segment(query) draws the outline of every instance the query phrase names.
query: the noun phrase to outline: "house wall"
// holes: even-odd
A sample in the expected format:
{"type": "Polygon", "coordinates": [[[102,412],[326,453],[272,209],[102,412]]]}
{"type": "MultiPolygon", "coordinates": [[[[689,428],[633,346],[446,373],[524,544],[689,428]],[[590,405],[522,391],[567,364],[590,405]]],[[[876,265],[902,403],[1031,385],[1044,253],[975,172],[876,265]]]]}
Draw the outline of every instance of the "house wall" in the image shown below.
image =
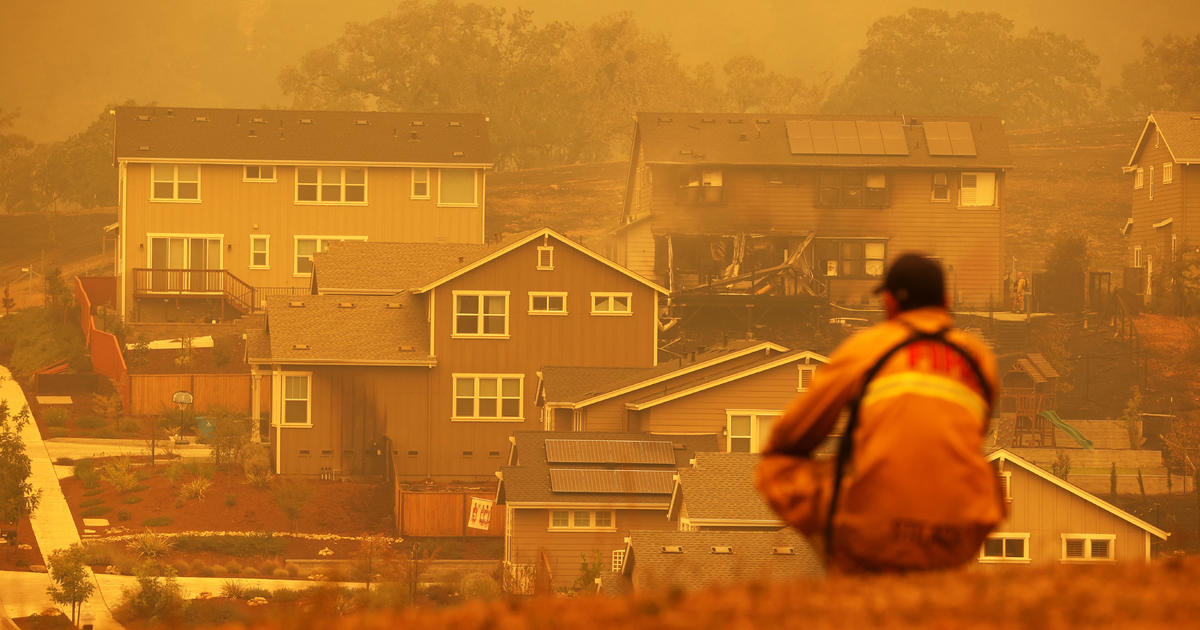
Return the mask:
{"type": "Polygon", "coordinates": [[[310,277],[294,275],[295,235],[332,236],[364,236],[373,241],[433,242],[437,241],[479,243],[483,242],[484,192],[485,174],[481,171],[477,181],[477,207],[438,207],[438,169],[430,169],[430,199],[411,199],[411,167],[369,167],[367,171],[367,205],[317,205],[295,202],[295,166],[276,166],[276,182],[244,182],[242,165],[202,164],[200,171],[200,202],[151,201],[151,165],[143,163],[125,164],[125,185],[121,235],[124,242],[125,259],[121,267],[125,277],[123,314],[131,311],[134,282],[131,269],[151,266],[149,233],[219,235],[223,238],[221,267],[253,286],[308,286],[310,277]],[[270,235],[269,269],[250,269],[250,235],[270,235]]]}
{"type": "MultiPolygon", "coordinates": [[[[889,260],[907,251],[919,251],[941,259],[946,266],[948,288],[955,292],[955,304],[985,306],[991,300],[999,304],[1002,298],[1003,259],[1001,233],[1006,190],[1003,171],[997,172],[997,207],[959,208],[958,174],[965,169],[946,169],[950,191],[949,202],[932,202],[932,170],[884,169],[889,179],[890,207],[879,209],[851,208],[822,208],[816,206],[818,168],[792,167],[800,174],[794,184],[769,184],[767,167],[725,167],[723,171],[723,203],[712,205],[680,203],[677,198],[679,175],[678,167],[653,165],[651,169],[654,234],[730,234],[743,232],[803,236],[815,231],[818,237],[875,237],[888,239],[887,256],[889,260]]],[[[834,302],[856,304],[871,300],[870,290],[879,279],[836,280],[832,283],[830,295],[834,302]]]]}
{"type": "Polygon", "coordinates": [[[666,507],[657,509],[616,510],[614,519],[615,531],[591,532],[548,531],[550,511],[545,509],[514,509],[511,534],[506,542],[511,554],[511,562],[522,564],[536,563],[543,549],[549,561],[553,584],[556,589],[571,587],[580,574],[581,563],[585,557],[592,563],[597,552],[605,572],[611,569],[612,550],[625,550],[624,538],[633,530],[671,531],[677,529],[677,524],[666,517],[666,507]]]}
{"type": "MultiPolygon", "coordinates": [[[[1162,164],[1173,162],[1166,145],[1161,139],[1156,128],[1152,124],[1146,142],[1139,155],[1135,165],[1144,169],[1144,186],[1140,189],[1134,189],[1135,173],[1126,174],[1132,197],[1132,217],[1134,222],[1128,239],[1127,266],[1134,266],[1134,248],[1140,246],[1142,250],[1143,264],[1147,255],[1153,257],[1153,269],[1156,274],[1170,254],[1170,235],[1175,234],[1180,246],[1187,242],[1193,245],[1200,245],[1200,226],[1185,211],[1185,191],[1188,187],[1187,179],[1200,180],[1194,169],[1174,165],[1174,182],[1167,184],[1162,183],[1162,164]],[[1168,218],[1173,218],[1172,225],[1157,229],[1152,226],[1168,218]],[[1157,148],[1154,141],[1157,136],[1159,140],[1157,148]],[[1151,179],[1150,167],[1155,171],[1151,179]]],[[[1193,210],[1200,210],[1200,198],[1189,200],[1193,210]]]]}
{"type": "Polygon", "coordinates": [[[1010,463],[1005,465],[1003,470],[1011,473],[1011,500],[1008,517],[994,530],[998,532],[1029,534],[1029,556],[1031,564],[1047,564],[1061,562],[1062,552],[1061,534],[1115,534],[1114,556],[1117,561],[1146,560],[1146,535],[1145,531],[1016,465],[1010,463]]]}
{"type": "Polygon", "coordinates": [[[711,433],[720,434],[727,426],[727,410],[733,409],[746,410],[782,411],[799,394],[797,390],[799,381],[798,363],[790,363],[751,376],[724,384],[641,411],[642,426],[630,430],[645,430],[654,433],[711,433]]]}

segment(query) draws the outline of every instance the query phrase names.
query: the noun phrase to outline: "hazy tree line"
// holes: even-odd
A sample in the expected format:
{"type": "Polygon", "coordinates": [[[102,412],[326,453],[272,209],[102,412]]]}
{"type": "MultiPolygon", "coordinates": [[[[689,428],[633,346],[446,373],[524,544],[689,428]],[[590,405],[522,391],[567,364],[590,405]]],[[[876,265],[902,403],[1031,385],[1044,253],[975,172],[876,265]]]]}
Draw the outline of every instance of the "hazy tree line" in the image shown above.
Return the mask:
{"type": "MultiPolygon", "coordinates": [[[[684,64],[666,36],[643,31],[630,14],[616,14],[584,27],[566,22],[535,23],[532,13],[444,0],[409,2],[388,16],[365,23],[351,23],[337,40],[304,55],[295,65],[283,68],[278,81],[295,108],[487,113],[493,146],[500,168],[522,168],[624,158],[635,111],[819,112],[855,114],[947,114],[1000,115],[1010,127],[1048,126],[1142,116],[1151,109],[1200,110],[1200,36],[1144,42],[1144,56],[1125,65],[1120,84],[1103,90],[1097,75],[1098,57],[1081,41],[1039,29],[1018,33],[1012,21],[996,13],[918,9],[875,21],[855,64],[840,81],[808,71],[800,58],[790,72],[773,71],[755,56],[734,57],[721,66],[684,64]]],[[[112,122],[106,110],[90,127],[66,141],[41,146],[6,130],[15,114],[0,112],[0,204],[9,211],[30,211],[62,204],[90,207],[116,204],[116,178],[112,163],[112,122]]]]}

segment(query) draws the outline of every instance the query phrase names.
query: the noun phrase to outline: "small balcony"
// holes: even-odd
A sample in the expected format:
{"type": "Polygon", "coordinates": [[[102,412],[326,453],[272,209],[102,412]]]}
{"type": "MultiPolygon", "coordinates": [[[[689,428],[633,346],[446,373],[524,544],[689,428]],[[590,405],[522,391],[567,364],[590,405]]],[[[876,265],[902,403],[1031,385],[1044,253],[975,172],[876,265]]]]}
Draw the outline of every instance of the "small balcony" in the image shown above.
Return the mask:
{"type": "Polygon", "coordinates": [[[309,294],[310,290],[306,287],[255,287],[224,269],[134,268],[132,272],[134,298],[195,298],[220,300],[222,320],[226,318],[225,305],[230,306],[240,315],[263,311],[266,298],[280,296],[309,294]]]}

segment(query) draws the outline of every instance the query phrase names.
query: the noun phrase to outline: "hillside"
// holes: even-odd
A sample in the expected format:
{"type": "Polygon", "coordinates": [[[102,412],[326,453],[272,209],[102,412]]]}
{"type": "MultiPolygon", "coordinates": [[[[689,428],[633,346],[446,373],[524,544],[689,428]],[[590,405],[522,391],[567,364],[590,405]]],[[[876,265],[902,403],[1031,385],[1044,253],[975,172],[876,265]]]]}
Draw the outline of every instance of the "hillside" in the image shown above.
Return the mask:
{"type": "Polygon", "coordinates": [[[487,177],[487,235],[510,234],[547,226],[574,237],[582,237],[585,243],[593,242],[617,225],[620,218],[628,165],[620,161],[493,173],[487,177]]]}

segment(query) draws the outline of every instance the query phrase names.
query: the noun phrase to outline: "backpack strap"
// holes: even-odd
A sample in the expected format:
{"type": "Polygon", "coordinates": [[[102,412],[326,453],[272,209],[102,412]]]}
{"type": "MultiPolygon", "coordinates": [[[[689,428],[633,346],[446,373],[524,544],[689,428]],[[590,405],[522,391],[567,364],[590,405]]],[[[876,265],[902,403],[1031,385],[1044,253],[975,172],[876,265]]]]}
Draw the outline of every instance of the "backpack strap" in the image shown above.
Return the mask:
{"type": "MultiPolygon", "coordinates": [[[[983,392],[985,400],[990,407],[993,392],[976,359],[962,347],[946,338],[949,327],[945,327],[933,332],[922,332],[905,323],[911,330],[910,336],[884,353],[864,374],[860,391],[851,403],[849,417],[845,430],[838,446],[835,463],[835,472],[825,535],[826,557],[832,557],[834,540],[834,518],[838,507],[846,464],[850,461],[853,455],[853,435],[858,426],[862,400],[870,383],[886,363],[900,350],[917,342],[933,340],[942,344],[954,351],[962,357],[975,375],[983,392]]],[[[989,428],[990,408],[984,419],[984,434],[989,428]]]]}

